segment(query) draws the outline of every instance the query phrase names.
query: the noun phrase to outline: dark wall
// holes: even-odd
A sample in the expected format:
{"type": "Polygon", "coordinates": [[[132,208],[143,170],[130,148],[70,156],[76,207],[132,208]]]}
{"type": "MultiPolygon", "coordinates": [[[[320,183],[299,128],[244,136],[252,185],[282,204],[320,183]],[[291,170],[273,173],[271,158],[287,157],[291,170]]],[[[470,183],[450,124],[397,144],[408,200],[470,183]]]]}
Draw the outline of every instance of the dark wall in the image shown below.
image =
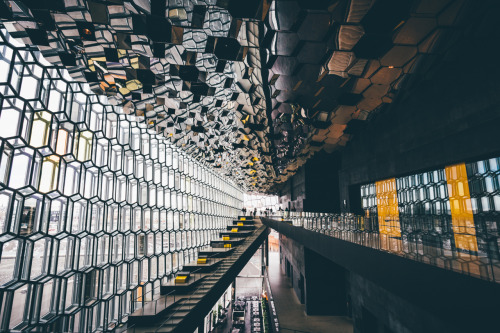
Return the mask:
{"type": "Polygon", "coordinates": [[[303,282],[305,271],[305,267],[304,246],[289,238],[280,234],[281,267],[283,272],[285,272],[290,279],[290,281],[297,297],[302,303],[305,303],[305,283],[303,282]]]}
{"type": "Polygon", "coordinates": [[[306,313],[309,315],[344,315],[348,314],[347,304],[348,292],[347,283],[348,273],[344,268],[336,264],[324,257],[306,248],[301,244],[292,239],[280,234],[281,269],[289,278],[296,295],[300,302],[306,304],[306,313]]]}
{"type": "Polygon", "coordinates": [[[436,54],[422,55],[416,73],[412,74],[396,100],[367,124],[365,128],[356,135],[343,152],[340,176],[341,200],[349,200],[349,191],[357,191],[357,186],[378,180],[430,170],[459,162],[472,161],[487,157],[500,157],[500,68],[498,64],[498,38],[500,30],[497,20],[499,5],[497,1],[470,2],[461,29],[444,33],[441,45],[436,48],[436,54]]]}
{"type": "Polygon", "coordinates": [[[340,212],[339,182],[338,174],[341,164],[340,153],[327,154],[326,152],[322,151],[318,153],[305,164],[305,190],[304,211],[311,212],[340,212]]]}
{"type": "Polygon", "coordinates": [[[327,154],[326,152],[322,151],[316,154],[302,167],[297,172],[293,177],[289,178],[287,182],[282,187],[280,193],[280,203],[284,209],[289,208],[295,208],[296,211],[317,212],[340,212],[339,180],[338,176],[341,164],[340,161],[340,153],[327,154]]]}
{"type": "Polygon", "coordinates": [[[348,277],[347,271],[342,267],[336,264],[322,256],[304,247],[305,267],[306,311],[308,315],[332,315],[341,316],[347,314],[347,286],[346,277],[348,277]]]}
{"type": "Polygon", "coordinates": [[[401,333],[420,332],[424,333],[433,332],[453,332],[454,330],[427,312],[368,280],[360,275],[351,272],[349,276],[350,280],[350,298],[352,306],[352,312],[354,327],[354,333],[401,333]]]}

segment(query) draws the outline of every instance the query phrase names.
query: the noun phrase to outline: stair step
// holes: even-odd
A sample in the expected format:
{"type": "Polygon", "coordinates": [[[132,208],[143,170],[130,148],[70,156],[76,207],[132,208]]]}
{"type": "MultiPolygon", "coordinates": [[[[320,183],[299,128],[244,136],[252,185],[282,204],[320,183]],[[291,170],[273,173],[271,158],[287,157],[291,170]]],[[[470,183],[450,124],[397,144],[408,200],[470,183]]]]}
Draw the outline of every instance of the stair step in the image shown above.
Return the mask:
{"type": "MultiPolygon", "coordinates": [[[[174,332],[180,323],[199,303],[206,295],[220,280],[237,261],[238,261],[242,254],[248,251],[250,245],[255,241],[262,231],[262,230],[258,225],[252,234],[247,237],[241,242],[239,246],[233,246],[232,251],[229,255],[218,263],[218,268],[211,273],[204,275],[204,279],[196,289],[190,295],[182,297],[185,298],[172,308],[162,317],[165,319],[169,318],[167,323],[165,323],[162,327],[153,329],[154,332],[174,332]]],[[[146,330],[140,332],[146,333],[151,329],[144,327],[146,330]]]]}
{"type": "Polygon", "coordinates": [[[189,299],[191,300],[187,300],[185,303],[184,301],[182,306],[186,306],[193,305],[197,304],[199,301],[198,299],[189,299]]]}
{"type": "Polygon", "coordinates": [[[162,328],[169,327],[169,325],[172,329],[175,325],[176,327],[182,320],[182,318],[170,318],[163,326],[162,328]]]}
{"type": "Polygon", "coordinates": [[[171,318],[183,318],[191,311],[187,310],[178,310],[177,312],[173,314],[171,318]]]}

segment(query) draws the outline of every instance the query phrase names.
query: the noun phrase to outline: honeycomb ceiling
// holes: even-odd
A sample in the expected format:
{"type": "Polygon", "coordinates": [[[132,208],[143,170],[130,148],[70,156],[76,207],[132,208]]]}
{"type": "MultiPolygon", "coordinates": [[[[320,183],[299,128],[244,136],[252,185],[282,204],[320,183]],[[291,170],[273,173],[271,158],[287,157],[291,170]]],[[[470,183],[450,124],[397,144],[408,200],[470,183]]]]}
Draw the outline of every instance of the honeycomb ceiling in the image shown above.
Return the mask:
{"type": "Polygon", "coordinates": [[[463,1],[443,0],[311,0],[307,1],[227,0],[16,0],[0,0],[0,17],[11,35],[26,44],[36,46],[51,64],[66,67],[75,81],[87,82],[96,94],[107,95],[110,103],[123,106],[124,113],[133,115],[189,153],[219,168],[248,190],[266,192],[275,184],[286,181],[314,152],[322,149],[332,151],[346,145],[358,128],[376,111],[392,102],[407,76],[415,72],[420,57],[433,52],[447,29],[454,26],[463,1]]]}

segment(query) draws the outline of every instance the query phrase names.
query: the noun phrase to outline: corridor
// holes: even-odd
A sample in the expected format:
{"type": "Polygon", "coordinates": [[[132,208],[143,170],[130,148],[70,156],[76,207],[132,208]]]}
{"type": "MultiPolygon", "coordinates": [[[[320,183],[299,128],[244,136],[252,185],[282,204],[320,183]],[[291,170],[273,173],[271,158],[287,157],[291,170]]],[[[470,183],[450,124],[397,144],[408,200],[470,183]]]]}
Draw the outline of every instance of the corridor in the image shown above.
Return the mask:
{"type": "Polygon", "coordinates": [[[269,279],[277,311],[279,321],[282,332],[286,333],[293,332],[324,333],[349,333],[353,332],[353,327],[352,322],[349,317],[333,316],[309,316],[305,314],[305,305],[300,304],[298,299],[294,292],[289,280],[280,268],[279,255],[279,249],[271,247],[269,254],[269,279]]]}

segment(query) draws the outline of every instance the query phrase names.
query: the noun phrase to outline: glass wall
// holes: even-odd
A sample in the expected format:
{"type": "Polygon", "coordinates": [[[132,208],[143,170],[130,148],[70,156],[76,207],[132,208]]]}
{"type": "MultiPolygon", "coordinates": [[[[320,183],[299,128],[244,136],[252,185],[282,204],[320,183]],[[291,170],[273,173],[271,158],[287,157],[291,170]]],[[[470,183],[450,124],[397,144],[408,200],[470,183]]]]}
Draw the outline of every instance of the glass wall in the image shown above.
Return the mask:
{"type": "Polygon", "coordinates": [[[378,224],[381,233],[389,234],[386,229],[392,230],[392,235],[410,234],[420,230],[428,230],[424,241],[428,244],[448,248],[452,247],[464,253],[497,256],[498,250],[498,222],[500,214],[500,157],[473,162],[456,164],[440,169],[407,176],[389,179],[361,186],[362,205],[366,216],[378,216],[378,224]],[[380,190],[388,184],[392,184],[390,200],[388,200],[387,192],[380,190]],[[416,221],[425,221],[421,223],[416,221]]]}
{"type": "Polygon", "coordinates": [[[257,193],[244,193],[244,204],[243,206],[247,209],[247,213],[250,214],[256,209],[259,214],[263,214],[267,210],[276,212],[279,208],[279,200],[278,196],[274,195],[270,195],[257,193]]]}
{"type": "Polygon", "coordinates": [[[67,71],[51,66],[32,48],[18,45],[4,30],[0,30],[0,330],[37,328],[44,327],[48,331],[64,331],[87,332],[113,329],[146,300],[152,298],[164,282],[185,263],[196,258],[197,249],[210,243],[242,207],[242,191],[233,183],[173,146],[166,139],[155,134],[141,119],[123,114],[121,107],[110,105],[105,97],[92,94],[87,85],[72,81],[67,71]]]}

